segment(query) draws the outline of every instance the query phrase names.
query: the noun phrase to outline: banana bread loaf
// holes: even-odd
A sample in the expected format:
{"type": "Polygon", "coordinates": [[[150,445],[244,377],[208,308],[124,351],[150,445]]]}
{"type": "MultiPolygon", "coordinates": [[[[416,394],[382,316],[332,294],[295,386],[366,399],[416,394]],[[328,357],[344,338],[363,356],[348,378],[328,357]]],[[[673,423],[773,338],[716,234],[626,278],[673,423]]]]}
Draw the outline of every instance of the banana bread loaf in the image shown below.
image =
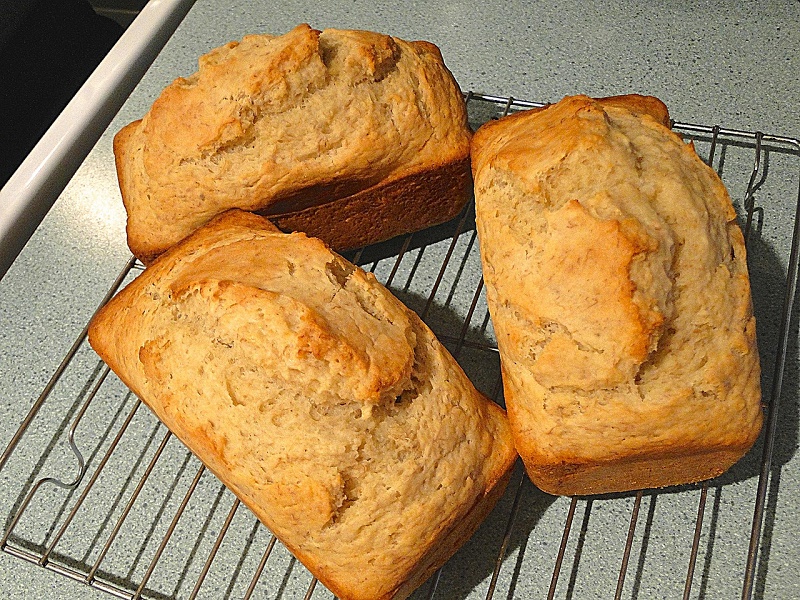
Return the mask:
{"type": "Polygon", "coordinates": [[[378,33],[329,29],[321,32],[303,24],[282,36],[252,35],[213,50],[199,59],[199,72],[168,85],[143,119],[126,126],[115,136],[114,145],[119,184],[128,216],[127,239],[133,254],[147,263],[217,214],[234,207],[266,215],[283,230],[300,230],[324,240],[337,251],[358,247],[445,221],[457,215],[470,196],[469,130],[464,100],[437,47],[427,42],[408,42],[378,33]]]}
{"type": "Polygon", "coordinates": [[[760,375],[744,242],[729,195],[717,175],[670,128],[666,107],[655,98],[628,96],[597,100],[577,95],[541,110],[522,112],[487,124],[475,133],[472,150],[478,231],[489,304],[501,356],[506,404],[517,448],[534,483],[553,494],[593,494],[681,484],[718,476],[751,447],[761,428],[760,375]]]}
{"type": "Polygon", "coordinates": [[[516,456],[505,411],[476,391],[461,369],[418,317],[368,274],[328,250],[322,242],[299,233],[283,234],[262,217],[236,210],[220,215],[159,258],[100,311],[90,324],[89,341],[111,368],[331,591],[344,600],[405,598],[468,539],[502,494],[516,456]]]}

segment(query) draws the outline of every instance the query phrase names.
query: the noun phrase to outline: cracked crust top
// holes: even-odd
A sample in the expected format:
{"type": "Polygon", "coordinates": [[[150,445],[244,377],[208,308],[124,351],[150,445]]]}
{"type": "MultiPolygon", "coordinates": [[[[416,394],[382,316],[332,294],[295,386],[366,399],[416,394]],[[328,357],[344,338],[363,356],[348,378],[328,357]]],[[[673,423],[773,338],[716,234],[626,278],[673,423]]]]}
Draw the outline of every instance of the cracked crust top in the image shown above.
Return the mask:
{"type": "Polygon", "coordinates": [[[128,215],[128,242],[132,252],[146,263],[218,214],[232,207],[269,215],[291,213],[459,163],[464,176],[454,178],[451,202],[460,208],[466,200],[470,133],[462,95],[435,45],[425,42],[408,42],[378,33],[329,29],[321,32],[303,24],[282,36],[250,35],[201,56],[197,74],[176,80],[165,89],[144,118],[125,127],[115,136],[114,149],[122,196],[128,215]]]}
{"type": "Polygon", "coordinates": [[[718,475],[748,450],[761,428],[759,365],[743,237],[729,196],[715,172],[701,161],[692,147],[668,129],[667,109],[657,99],[629,96],[597,100],[576,95],[539,111],[524,112],[491,123],[475,132],[472,155],[478,230],[489,303],[502,360],[507,404],[517,446],[535,482],[549,492],[570,494],[597,493],[685,483],[718,475]],[[706,459],[692,463],[688,457],[702,455],[706,459]],[[671,458],[668,469],[658,460],[671,458]]]}
{"type": "Polygon", "coordinates": [[[219,476],[325,585],[344,600],[404,597],[463,543],[499,497],[516,454],[503,410],[477,392],[460,368],[419,318],[373,278],[304,234],[281,234],[264,219],[238,210],[221,215],[158,259],[97,314],[88,331],[91,344],[115,372],[204,463],[219,476]]]}

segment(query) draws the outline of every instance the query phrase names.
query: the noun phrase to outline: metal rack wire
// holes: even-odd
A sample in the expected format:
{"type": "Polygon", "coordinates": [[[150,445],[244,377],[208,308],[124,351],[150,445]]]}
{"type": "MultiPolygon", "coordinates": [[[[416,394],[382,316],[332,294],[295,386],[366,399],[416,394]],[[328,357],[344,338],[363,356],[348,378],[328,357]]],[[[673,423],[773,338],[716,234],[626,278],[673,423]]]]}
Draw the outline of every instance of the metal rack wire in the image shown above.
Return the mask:
{"type": "MultiPolygon", "coordinates": [[[[130,394],[85,343],[88,326],[81,332],[0,457],[0,471],[24,473],[12,513],[7,517],[0,547],[4,552],[121,598],[251,598],[264,588],[274,597],[330,597],[265,528],[130,394]],[[64,427],[41,437],[35,427],[41,411],[62,411],[64,427]],[[222,561],[226,569],[214,569],[222,561]]],[[[614,590],[601,593],[603,597],[638,597],[649,537],[656,521],[656,498],[690,497],[696,502],[682,587],[682,598],[705,597],[706,574],[697,586],[697,574],[708,572],[714,535],[707,525],[709,494],[713,494],[712,522],[720,510],[719,489],[738,482],[724,480],[663,492],[644,490],[618,498],[566,498],[559,538],[547,546],[557,550],[541,559],[551,565],[550,574],[533,593],[520,591],[530,576],[525,549],[537,528],[521,526],[521,513],[537,503],[549,511],[556,499],[543,499],[518,468],[507,493],[463,557],[457,556],[416,593],[418,598],[573,597],[578,593],[577,571],[593,512],[606,501],[628,516],[614,590]],[[632,585],[629,577],[636,543],[641,543],[632,585]],[[642,533],[640,521],[645,502],[648,508],[642,533]],[[581,528],[575,536],[575,518],[582,514],[581,528]],[[570,557],[573,565],[565,582],[570,557]]],[[[469,207],[453,222],[351,253],[348,258],[372,272],[430,325],[482,390],[500,402],[501,384],[498,359],[480,276],[473,208],[469,207]]],[[[769,180],[782,177],[782,186],[797,189],[796,206],[800,204],[800,141],[792,138],[675,122],[673,128],[696,145],[709,164],[721,171],[739,154],[753,166],[737,171],[747,183],[738,205],[749,244],[760,237],[766,218],[762,199],[769,180]],[[783,163],[778,175],[769,164],[783,163]]],[[[735,578],[745,600],[757,595],[759,552],[774,456],[779,404],[786,367],[797,283],[800,226],[794,206],[789,259],[782,276],[783,304],[766,359],[768,389],[767,419],[756,470],[748,478],[758,477],[751,522],[738,525],[751,529],[745,566],[735,578]]],[[[465,96],[473,125],[513,111],[542,105],[509,98],[470,93],[465,96]]],[[[131,259],[110,287],[103,304],[142,268],[131,259]]]]}

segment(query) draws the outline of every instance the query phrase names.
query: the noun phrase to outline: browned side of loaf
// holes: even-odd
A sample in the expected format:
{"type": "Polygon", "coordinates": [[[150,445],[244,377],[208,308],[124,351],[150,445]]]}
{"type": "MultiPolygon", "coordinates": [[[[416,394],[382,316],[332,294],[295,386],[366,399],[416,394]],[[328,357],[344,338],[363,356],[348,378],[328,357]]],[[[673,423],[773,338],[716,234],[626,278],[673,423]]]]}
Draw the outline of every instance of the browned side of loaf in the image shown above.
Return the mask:
{"type": "MultiPolygon", "coordinates": [[[[271,211],[264,214],[283,231],[301,231],[323,240],[335,250],[342,251],[361,247],[445,222],[457,216],[471,196],[472,184],[469,155],[461,159],[384,183],[377,184],[367,189],[331,202],[327,202],[298,211],[275,214],[271,211]]],[[[309,189],[308,193],[311,197],[320,198],[325,195],[309,189]]]]}

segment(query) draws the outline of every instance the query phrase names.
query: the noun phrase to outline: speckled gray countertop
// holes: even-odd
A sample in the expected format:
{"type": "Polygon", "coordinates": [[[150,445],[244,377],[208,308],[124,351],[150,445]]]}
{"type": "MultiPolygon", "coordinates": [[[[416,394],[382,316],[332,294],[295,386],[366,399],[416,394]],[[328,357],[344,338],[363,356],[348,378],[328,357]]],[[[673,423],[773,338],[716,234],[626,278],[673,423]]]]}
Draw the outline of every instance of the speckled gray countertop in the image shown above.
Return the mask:
{"type": "MultiPolygon", "coordinates": [[[[165,84],[195,70],[197,57],[209,49],[252,32],[282,33],[303,21],[313,26],[368,29],[436,43],[463,90],[547,102],[575,92],[598,96],[635,92],[655,95],[666,102],[675,120],[800,138],[800,3],[792,2],[478,2],[285,1],[281,3],[199,0],[137,87],[0,284],[0,449],[5,445],[129,257],[124,238],[124,214],[116,184],[111,147],[112,133],[143,114],[165,84]]],[[[147,586],[159,598],[188,598],[233,501],[174,440],[166,441],[163,456],[174,470],[155,469],[98,573],[120,588],[134,591],[187,488],[198,474],[197,499],[190,501],[147,586]]],[[[95,561],[142,473],[165,434],[142,407],[112,380],[76,426],[75,441],[89,463],[88,480],[129,414],[129,430],[117,444],[129,453],[120,458],[114,453],[53,552],[53,562],[86,572],[95,561]]],[[[800,598],[800,518],[798,438],[798,343],[796,323],[791,329],[775,453],[755,583],[755,598],[800,598]]],[[[756,192],[757,218],[749,245],[766,396],[770,393],[800,169],[798,152],[776,147],[763,155],[766,171],[756,192]]],[[[760,460],[760,444],[727,475],[709,485],[690,598],[740,598],[760,460]]],[[[701,491],[696,487],[643,495],[621,598],[676,598],[683,594],[701,491]]],[[[94,384],[96,359],[84,346],[0,475],[0,504],[5,532],[12,513],[38,479],[50,475],[70,480],[79,470],[63,432],[74,422],[94,384]]],[[[556,592],[559,598],[613,598],[635,498],[627,496],[579,501],[556,592]]],[[[546,598],[570,501],[543,495],[525,482],[520,495],[520,509],[493,597],[546,598]]],[[[201,598],[241,598],[268,541],[268,534],[240,507],[199,592],[201,598]]],[[[478,534],[443,570],[435,598],[484,598],[518,480],[478,534]]],[[[0,552],[0,598],[108,598],[112,596],[0,552]]],[[[20,521],[11,540],[38,552],[53,538],[83,488],[72,495],[45,483],[31,501],[29,513],[46,516],[43,530],[34,517],[20,521]]],[[[434,317],[444,334],[463,320],[478,276],[474,248],[468,234],[458,241],[464,267],[436,298],[434,317]]],[[[278,547],[270,558],[253,597],[303,598],[311,578],[278,547]]],[[[752,143],[725,143],[714,160],[740,209],[753,163],[752,143]]],[[[415,307],[438,269],[442,243],[423,253],[413,247],[394,280],[415,276],[402,297],[415,307]]],[[[465,351],[460,357],[468,373],[490,387],[496,363],[465,351]]],[[[474,335],[490,336],[490,328],[476,326],[474,335]]],[[[318,585],[314,598],[331,597],[318,585]]],[[[701,138],[697,151],[709,152],[701,138]]]]}

